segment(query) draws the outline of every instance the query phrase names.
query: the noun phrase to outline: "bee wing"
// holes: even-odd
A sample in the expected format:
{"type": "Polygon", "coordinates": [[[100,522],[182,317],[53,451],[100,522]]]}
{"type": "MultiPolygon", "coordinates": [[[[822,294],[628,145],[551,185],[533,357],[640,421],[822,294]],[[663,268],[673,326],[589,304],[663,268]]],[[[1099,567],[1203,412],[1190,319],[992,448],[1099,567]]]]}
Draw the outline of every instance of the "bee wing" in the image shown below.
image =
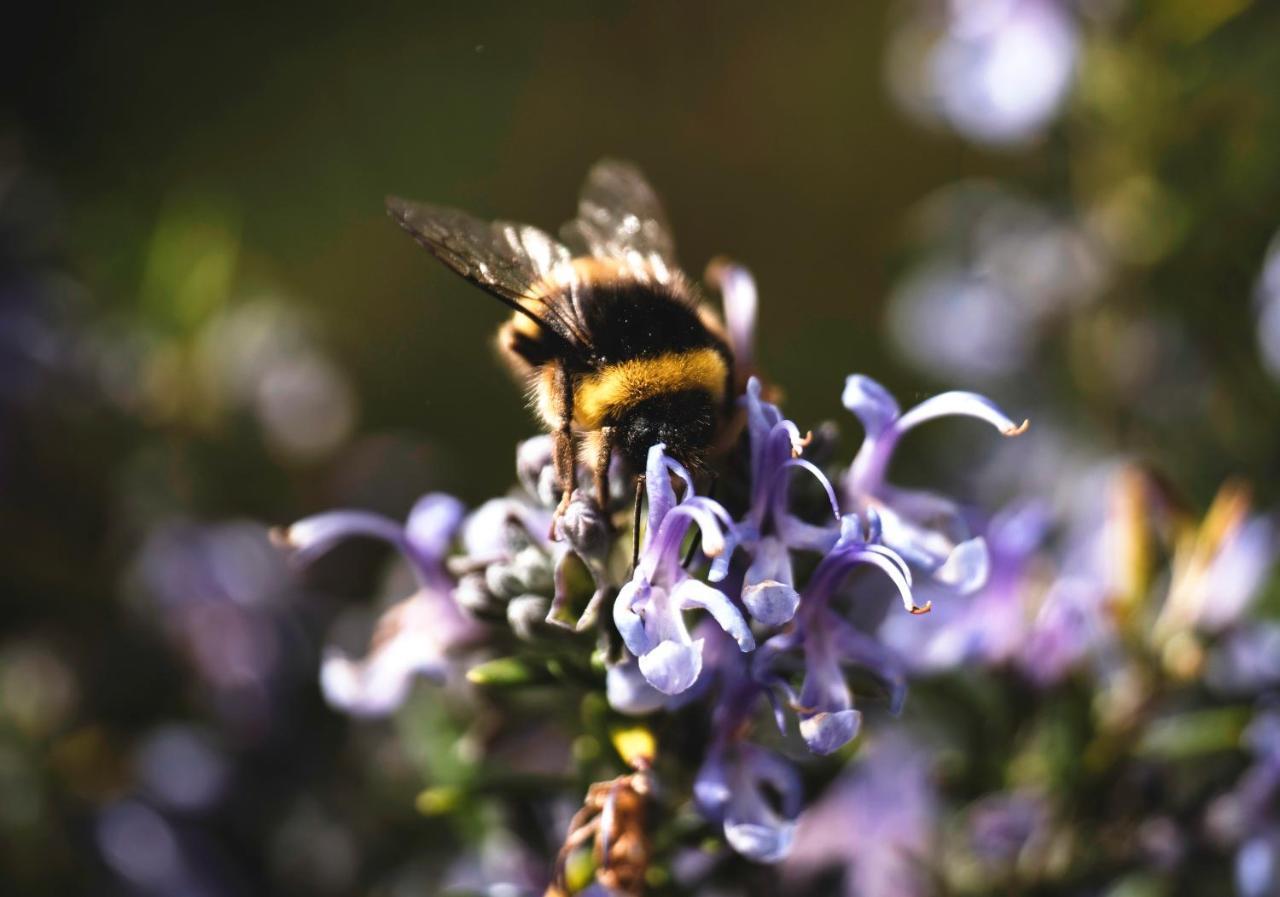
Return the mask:
{"type": "Polygon", "coordinates": [[[595,164],[588,174],[580,195],[577,217],[562,228],[561,237],[571,247],[587,255],[620,263],[638,278],[644,280],[653,279],[664,283],[670,280],[677,268],[674,245],[665,213],[657,195],[636,166],[625,161],[606,159],[595,164]]]}
{"type": "Polygon", "coordinates": [[[565,291],[545,291],[545,284],[576,284],[569,249],[537,227],[506,222],[486,222],[459,210],[391,197],[386,202],[388,214],[422,246],[455,272],[539,324],[544,330],[563,341],[565,352],[580,354],[590,353],[590,339],[573,302],[560,299],[565,291]]]}

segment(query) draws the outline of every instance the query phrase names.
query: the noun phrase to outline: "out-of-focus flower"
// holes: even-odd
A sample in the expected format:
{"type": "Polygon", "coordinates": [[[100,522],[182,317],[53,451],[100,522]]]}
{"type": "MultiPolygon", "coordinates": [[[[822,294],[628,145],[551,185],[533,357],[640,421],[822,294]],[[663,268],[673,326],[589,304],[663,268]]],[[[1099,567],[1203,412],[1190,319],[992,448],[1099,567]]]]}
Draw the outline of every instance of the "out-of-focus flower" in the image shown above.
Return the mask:
{"type": "Polygon", "coordinates": [[[278,537],[300,563],[309,562],[342,541],[355,537],[368,537],[391,543],[405,559],[416,580],[418,591],[389,608],[379,619],[367,657],[354,661],[337,648],[327,649],[320,680],[326,697],[332,705],[353,714],[373,716],[389,714],[403,703],[415,674],[442,682],[447,673],[449,652],[477,636],[479,625],[459,608],[453,598],[453,584],[443,562],[464,513],[460,502],[444,494],[430,494],[419,500],[403,525],[378,514],[361,511],[330,512],[303,519],[283,530],[278,537]]]}
{"type": "Polygon", "coordinates": [[[168,638],[184,656],[214,698],[220,711],[237,727],[262,736],[270,724],[272,686],[284,668],[283,659],[286,604],[282,599],[291,591],[287,567],[271,545],[266,528],[245,522],[202,524],[186,520],[167,520],[151,528],[133,564],[133,577],[148,601],[147,617],[158,620],[168,638]]]}
{"type": "Polygon", "coordinates": [[[751,463],[750,504],[744,518],[731,529],[731,546],[712,565],[711,580],[719,580],[726,574],[732,549],[740,549],[751,559],[745,575],[741,598],[753,617],[766,625],[780,625],[793,618],[799,599],[794,583],[790,550],[827,551],[838,538],[839,511],[834,490],[824,474],[810,462],[799,456],[806,442],[793,422],[785,419],[777,407],[762,400],[760,381],[753,376],[748,383],[745,399],[751,463]],[[793,515],[788,508],[791,474],[799,469],[810,474],[825,492],[833,514],[829,527],[810,524],[793,515]]]}
{"type": "Polygon", "coordinates": [[[153,809],[138,801],[126,800],[109,805],[98,816],[95,832],[98,849],[109,867],[132,885],[153,893],[174,892],[185,884],[185,864],[177,834],[166,820],[153,809]]]}
{"type": "Polygon", "coordinates": [[[179,812],[195,812],[208,809],[224,794],[230,779],[229,763],[217,747],[212,735],[190,726],[175,724],[160,727],[148,734],[135,755],[134,762],[137,778],[152,798],[160,804],[179,812]]]}
{"type": "Polygon", "coordinates": [[[1097,581],[1084,576],[1066,574],[1052,584],[1047,592],[1018,658],[1021,669],[1037,684],[1047,686],[1059,681],[1080,665],[1113,637],[1114,628],[1108,612],[1107,595],[1097,581]]]}
{"type": "Polygon", "coordinates": [[[1209,657],[1205,673],[1207,683],[1219,692],[1234,695],[1250,695],[1280,687],[1280,623],[1269,620],[1257,620],[1231,631],[1215,647],[1209,657]]]}
{"type": "Polygon", "coordinates": [[[723,749],[713,751],[700,770],[695,783],[695,796],[701,813],[710,820],[722,824],[727,841],[735,851],[753,860],[768,863],[778,862],[788,855],[793,845],[796,817],[800,811],[803,793],[799,775],[792,765],[776,754],[757,745],[739,740],[727,744],[723,749]],[[772,804],[768,788],[777,795],[777,808],[772,804]]]}
{"type": "Polygon", "coordinates": [[[895,488],[885,481],[895,447],[904,434],[922,422],[953,415],[973,417],[989,423],[1006,436],[1019,435],[1028,423],[1016,424],[988,399],[970,392],[947,392],[928,399],[903,414],[894,398],[878,382],[859,374],[848,377],[843,394],[843,404],[861,420],[865,431],[864,440],[844,479],[843,489],[851,510],[862,514],[873,511],[878,516],[882,542],[906,560],[942,583],[964,593],[974,591],[986,580],[989,560],[984,540],[971,536],[956,504],[932,493],[895,488]]]}
{"type": "Polygon", "coordinates": [[[1106,278],[1106,258],[1085,230],[1072,220],[985,182],[964,182],[941,189],[924,201],[916,214],[920,257],[895,290],[889,306],[888,327],[894,340],[912,364],[941,378],[988,382],[1018,375],[1033,360],[1046,325],[1076,310],[1098,293],[1106,278]]]}
{"type": "Polygon", "coordinates": [[[1033,792],[1019,791],[992,794],[973,804],[968,810],[966,816],[967,833],[973,854],[988,865],[999,868],[1013,864],[1026,847],[1044,836],[1049,817],[1048,808],[1042,796],[1033,792]]]}
{"type": "Polygon", "coordinates": [[[1210,831],[1219,841],[1236,848],[1235,870],[1238,892],[1243,897],[1265,897],[1275,893],[1280,883],[1280,783],[1280,710],[1267,706],[1259,711],[1244,734],[1244,744],[1254,755],[1254,762],[1231,791],[1219,797],[1210,805],[1207,820],[1210,831]]]}
{"type": "Polygon", "coordinates": [[[999,666],[1018,656],[1025,643],[1031,624],[1031,598],[1038,590],[1036,563],[1048,520],[1047,509],[1039,501],[1017,505],[994,517],[985,529],[990,558],[990,574],[985,585],[968,598],[959,598],[936,583],[916,587],[917,595],[933,606],[930,615],[918,620],[896,615],[888,617],[878,632],[881,639],[897,651],[914,673],[932,674],[973,665],[999,666]]]}
{"type": "Polygon", "coordinates": [[[698,525],[703,553],[713,559],[725,549],[725,532],[733,526],[728,514],[717,502],[693,494],[692,478],[680,464],[666,456],[662,444],[652,447],[647,460],[645,488],[648,499],[648,523],[644,545],[631,580],[621,589],[614,606],[613,620],[629,650],[638,658],[640,671],[655,688],[666,694],[679,694],[695,683],[701,670],[703,641],[691,639],[682,615],[686,610],[699,609],[707,611],[744,651],[755,650],[755,641],[741,613],[723,592],[691,576],[682,566],[682,544],[691,526],[698,525]],[[672,483],[673,474],[684,481],[686,496],[678,502],[672,483]]]}
{"type": "Polygon", "coordinates": [[[792,853],[782,866],[783,879],[796,884],[833,867],[844,867],[844,893],[850,897],[925,897],[932,892],[930,862],[939,807],[938,798],[930,779],[931,761],[926,749],[902,732],[886,733],[869,745],[852,766],[815,805],[801,815],[792,853]]]}
{"type": "Polygon", "coordinates": [[[754,363],[754,348],[757,317],[758,294],[754,279],[746,268],[723,259],[712,261],[707,270],[707,280],[719,288],[722,295],[726,334],[737,365],[744,371],[750,371],[754,363]]]}
{"type": "Polygon", "coordinates": [[[1257,340],[1260,353],[1265,367],[1276,380],[1280,382],[1280,235],[1270,243],[1255,292],[1255,301],[1258,318],[1257,340]]]}
{"type": "Polygon", "coordinates": [[[889,83],[901,105],[925,121],[943,121],[968,138],[987,144],[1017,144],[1038,135],[1054,117],[1071,85],[1079,40],[1075,24],[1062,1],[1049,0],[923,0],[895,34],[888,55],[889,83]]]}
{"type": "Polygon", "coordinates": [[[606,671],[606,695],[609,705],[616,711],[629,715],[643,715],[661,708],[666,702],[669,696],[658,690],[648,682],[635,659],[627,656],[622,662],[610,665],[606,671]]]}
{"type": "MultiPolygon", "coordinates": [[[[877,640],[853,626],[830,607],[845,580],[858,566],[872,566],[887,575],[912,613],[923,613],[930,608],[914,605],[910,572],[900,556],[879,543],[874,526],[865,536],[855,515],[847,515],[842,522],[842,534],[833,549],[822,558],[803,590],[793,627],[767,640],[754,658],[754,677],[771,687],[775,703],[779,693],[798,716],[801,734],[813,753],[830,754],[849,742],[860,729],[861,713],[854,709],[843,669],[845,665],[857,666],[875,674],[890,686],[892,707],[897,708],[905,695],[905,676],[897,657],[877,640]],[[803,667],[803,682],[798,696],[793,690],[786,674],[799,660],[803,667]]],[[[782,706],[774,704],[782,727],[782,706]]]]}
{"type": "Polygon", "coordinates": [[[1227,484],[1219,492],[1204,519],[1198,526],[1186,528],[1176,544],[1168,592],[1153,630],[1153,638],[1166,643],[1192,628],[1205,633],[1219,632],[1240,620],[1274,564],[1279,550],[1275,526],[1265,517],[1249,517],[1250,498],[1247,490],[1238,484],[1227,484]]]}
{"type": "Polygon", "coordinates": [[[715,708],[712,720],[712,741],[694,782],[694,798],[703,817],[722,826],[729,845],[737,852],[759,862],[777,863],[789,853],[794,839],[795,820],[801,808],[802,788],[797,772],[791,764],[773,752],[745,741],[752,715],[763,694],[762,686],[751,676],[750,663],[735,647],[727,635],[704,623],[707,645],[705,653],[716,680],[715,708]]]}

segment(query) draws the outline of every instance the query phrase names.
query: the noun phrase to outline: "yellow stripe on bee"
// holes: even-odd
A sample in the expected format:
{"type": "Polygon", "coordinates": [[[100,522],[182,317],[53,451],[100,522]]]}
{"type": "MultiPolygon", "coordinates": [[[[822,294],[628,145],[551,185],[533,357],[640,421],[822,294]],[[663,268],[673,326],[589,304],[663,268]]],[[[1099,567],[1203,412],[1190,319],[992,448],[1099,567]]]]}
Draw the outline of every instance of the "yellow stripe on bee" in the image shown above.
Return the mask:
{"type": "Polygon", "coordinates": [[[695,389],[707,391],[716,402],[723,398],[728,368],[720,354],[710,347],[681,352],[669,353],[652,358],[634,359],[610,365],[596,373],[584,376],[574,384],[574,420],[581,428],[593,430],[605,425],[624,411],[642,401],[668,393],[695,389]]]}

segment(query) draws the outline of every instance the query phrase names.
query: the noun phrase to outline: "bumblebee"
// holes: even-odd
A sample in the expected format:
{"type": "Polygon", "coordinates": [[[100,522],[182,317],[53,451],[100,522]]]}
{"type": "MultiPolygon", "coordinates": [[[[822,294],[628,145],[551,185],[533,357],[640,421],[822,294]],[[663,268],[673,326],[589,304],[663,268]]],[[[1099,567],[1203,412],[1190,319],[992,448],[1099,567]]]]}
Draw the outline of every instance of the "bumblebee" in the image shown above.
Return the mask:
{"type": "Polygon", "coordinates": [[[562,228],[560,241],[532,225],[483,221],[457,210],[392,197],[386,202],[389,215],[439,261],[513,310],[513,315],[498,331],[498,346],[517,374],[528,383],[533,402],[553,436],[555,472],[563,493],[555,517],[563,515],[574,489],[578,461],[591,470],[598,503],[607,507],[607,471],[615,451],[636,471],[643,471],[649,447],[661,441],[670,455],[693,469],[700,468],[731,413],[736,392],[734,357],[719,319],[701,303],[697,289],[676,265],[673,242],[660,201],[640,172],[628,163],[605,159],[591,168],[580,195],[577,216],[562,228]]]}

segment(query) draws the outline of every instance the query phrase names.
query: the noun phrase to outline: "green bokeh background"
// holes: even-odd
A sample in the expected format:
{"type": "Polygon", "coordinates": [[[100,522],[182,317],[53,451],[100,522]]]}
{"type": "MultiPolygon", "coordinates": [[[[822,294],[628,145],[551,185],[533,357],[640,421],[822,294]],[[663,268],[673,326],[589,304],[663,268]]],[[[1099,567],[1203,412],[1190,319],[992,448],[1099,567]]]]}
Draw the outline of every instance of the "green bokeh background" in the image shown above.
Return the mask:
{"type": "Polygon", "coordinates": [[[881,72],[888,9],[882,4],[819,4],[801,10],[741,4],[485,5],[399,3],[356,12],[344,4],[191,10],[154,4],[112,10],[87,8],[49,21],[24,51],[38,75],[17,86],[28,151],[54,177],[66,199],[72,257],[100,303],[126,315],[138,308],[155,228],[172,210],[199,210],[237,235],[240,247],[231,293],[244,295],[263,282],[315,312],[324,342],[352,377],[363,407],[360,430],[403,429],[432,438],[446,456],[450,486],[475,500],[504,486],[512,442],[535,428],[520,393],[494,359],[490,341],[501,309],[439,268],[391,226],[382,212],[382,196],[396,193],[553,228],[571,216],[583,172],[601,155],[627,156],[643,166],[667,203],[683,264],[696,276],[715,254],[728,254],[752,267],[762,295],[760,352],[764,365],[786,388],[798,421],[837,414],[839,383],[854,368],[895,380],[882,333],[882,310],[909,207],[929,191],[958,177],[1005,172],[1026,160],[981,154],[957,139],[923,134],[890,106],[881,72]]]}

